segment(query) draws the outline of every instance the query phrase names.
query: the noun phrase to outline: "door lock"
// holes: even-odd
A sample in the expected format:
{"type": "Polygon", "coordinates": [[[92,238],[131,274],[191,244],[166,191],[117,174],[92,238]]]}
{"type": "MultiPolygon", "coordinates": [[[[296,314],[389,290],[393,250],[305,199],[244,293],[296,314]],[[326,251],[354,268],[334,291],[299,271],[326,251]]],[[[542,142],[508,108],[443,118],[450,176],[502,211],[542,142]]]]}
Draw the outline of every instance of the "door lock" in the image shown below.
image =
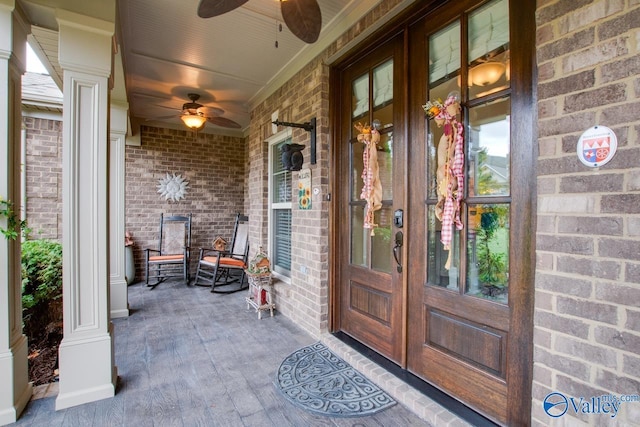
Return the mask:
{"type": "Polygon", "coordinates": [[[393,222],[394,220],[394,225],[398,228],[402,228],[403,226],[403,210],[401,209],[397,209],[394,213],[394,217],[393,222]]]}

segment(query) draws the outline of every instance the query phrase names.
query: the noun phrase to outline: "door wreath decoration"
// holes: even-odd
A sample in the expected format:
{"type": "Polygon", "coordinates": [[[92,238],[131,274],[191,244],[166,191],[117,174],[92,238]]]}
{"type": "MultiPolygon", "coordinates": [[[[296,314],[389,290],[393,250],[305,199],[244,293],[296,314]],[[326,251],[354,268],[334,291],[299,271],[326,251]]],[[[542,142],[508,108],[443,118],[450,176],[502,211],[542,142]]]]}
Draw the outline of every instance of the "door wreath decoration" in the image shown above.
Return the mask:
{"type": "MultiPolygon", "coordinates": [[[[461,110],[459,96],[455,93],[450,93],[444,103],[440,99],[433,101],[429,101],[422,106],[428,118],[433,120],[438,127],[443,127],[443,134],[438,144],[437,153],[436,191],[438,199],[435,210],[436,217],[442,222],[441,241],[445,250],[450,251],[454,224],[458,230],[463,230],[463,224],[460,218],[460,201],[464,194],[464,129],[461,123],[456,119],[461,110]]],[[[451,252],[444,267],[450,269],[451,252]]]]}
{"type": "Polygon", "coordinates": [[[365,145],[363,152],[363,171],[361,176],[363,180],[363,186],[360,197],[361,199],[366,201],[366,210],[364,218],[363,227],[367,229],[371,229],[371,236],[375,236],[374,229],[377,225],[374,220],[374,212],[382,208],[382,187],[379,175],[379,167],[377,153],[377,146],[380,140],[380,134],[376,128],[358,123],[354,126],[358,131],[357,140],[365,145]]]}

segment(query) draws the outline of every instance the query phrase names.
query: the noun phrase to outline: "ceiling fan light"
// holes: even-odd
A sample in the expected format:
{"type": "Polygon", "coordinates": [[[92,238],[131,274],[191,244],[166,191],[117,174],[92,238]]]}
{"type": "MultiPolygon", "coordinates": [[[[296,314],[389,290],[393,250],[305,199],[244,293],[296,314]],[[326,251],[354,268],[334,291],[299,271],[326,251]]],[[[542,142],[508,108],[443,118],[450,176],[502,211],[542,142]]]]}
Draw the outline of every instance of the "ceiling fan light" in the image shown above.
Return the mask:
{"type": "Polygon", "coordinates": [[[481,63],[469,71],[470,79],[474,85],[481,86],[486,86],[491,85],[497,82],[505,71],[505,67],[504,64],[497,62],[491,61],[489,62],[481,63]]]}
{"type": "Polygon", "coordinates": [[[186,126],[192,129],[199,129],[203,126],[206,121],[206,119],[203,115],[199,114],[194,114],[186,113],[181,116],[181,120],[183,121],[186,126]]]}

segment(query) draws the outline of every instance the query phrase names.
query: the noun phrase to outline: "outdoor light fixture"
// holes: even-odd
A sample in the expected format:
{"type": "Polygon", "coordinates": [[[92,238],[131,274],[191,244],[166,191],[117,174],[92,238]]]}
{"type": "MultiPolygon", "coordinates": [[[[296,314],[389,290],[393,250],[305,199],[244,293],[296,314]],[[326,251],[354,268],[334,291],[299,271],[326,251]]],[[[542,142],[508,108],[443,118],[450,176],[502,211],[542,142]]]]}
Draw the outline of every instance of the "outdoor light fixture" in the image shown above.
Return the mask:
{"type": "Polygon", "coordinates": [[[204,124],[207,120],[202,113],[197,113],[193,114],[188,112],[186,112],[180,117],[184,124],[188,127],[194,130],[197,130],[204,126],[204,124]]]}
{"type": "MultiPolygon", "coordinates": [[[[301,128],[310,133],[310,156],[311,158],[310,163],[315,166],[316,162],[316,118],[312,117],[309,122],[301,123],[295,123],[279,121],[279,120],[272,121],[272,124],[279,126],[284,126],[297,128],[301,128]]],[[[291,154],[285,154],[285,156],[291,157],[292,151],[290,151],[291,154]]],[[[300,167],[302,161],[300,152],[300,167]]],[[[303,147],[297,150],[299,152],[305,146],[300,146],[303,147]]],[[[290,165],[285,163],[285,168],[290,165]]],[[[297,144],[289,144],[292,145],[299,145],[297,144]]],[[[291,147],[287,148],[291,150],[291,147]]],[[[293,170],[299,170],[298,168],[293,170]]]]}

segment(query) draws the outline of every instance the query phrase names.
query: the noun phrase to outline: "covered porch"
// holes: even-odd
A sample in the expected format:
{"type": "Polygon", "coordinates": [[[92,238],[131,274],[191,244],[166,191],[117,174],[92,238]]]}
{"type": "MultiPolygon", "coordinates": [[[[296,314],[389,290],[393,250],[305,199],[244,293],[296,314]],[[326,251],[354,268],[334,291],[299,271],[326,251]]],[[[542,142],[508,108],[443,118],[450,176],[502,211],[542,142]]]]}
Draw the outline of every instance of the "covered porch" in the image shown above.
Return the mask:
{"type": "Polygon", "coordinates": [[[398,425],[409,426],[435,425],[440,426],[460,426],[468,424],[391,375],[331,335],[314,337],[280,314],[259,320],[254,310],[247,310],[243,292],[227,295],[212,295],[206,287],[187,287],[179,280],[165,282],[152,292],[142,283],[129,286],[130,317],[113,319],[115,339],[115,358],[119,373],[115,397],[55,411],[55,386],[38,390],[14,426],[86,426],[217,425],[240,426],[345,426],[349,425],[384,426],[398,425]],[[312,414],[295,406],[285,399],[274,383],[279,365],[291,353],[318,340],[322,341],[337,354],[385,388],[399,403],[372,416],[359,418],[330,418],[312,414]]]}

